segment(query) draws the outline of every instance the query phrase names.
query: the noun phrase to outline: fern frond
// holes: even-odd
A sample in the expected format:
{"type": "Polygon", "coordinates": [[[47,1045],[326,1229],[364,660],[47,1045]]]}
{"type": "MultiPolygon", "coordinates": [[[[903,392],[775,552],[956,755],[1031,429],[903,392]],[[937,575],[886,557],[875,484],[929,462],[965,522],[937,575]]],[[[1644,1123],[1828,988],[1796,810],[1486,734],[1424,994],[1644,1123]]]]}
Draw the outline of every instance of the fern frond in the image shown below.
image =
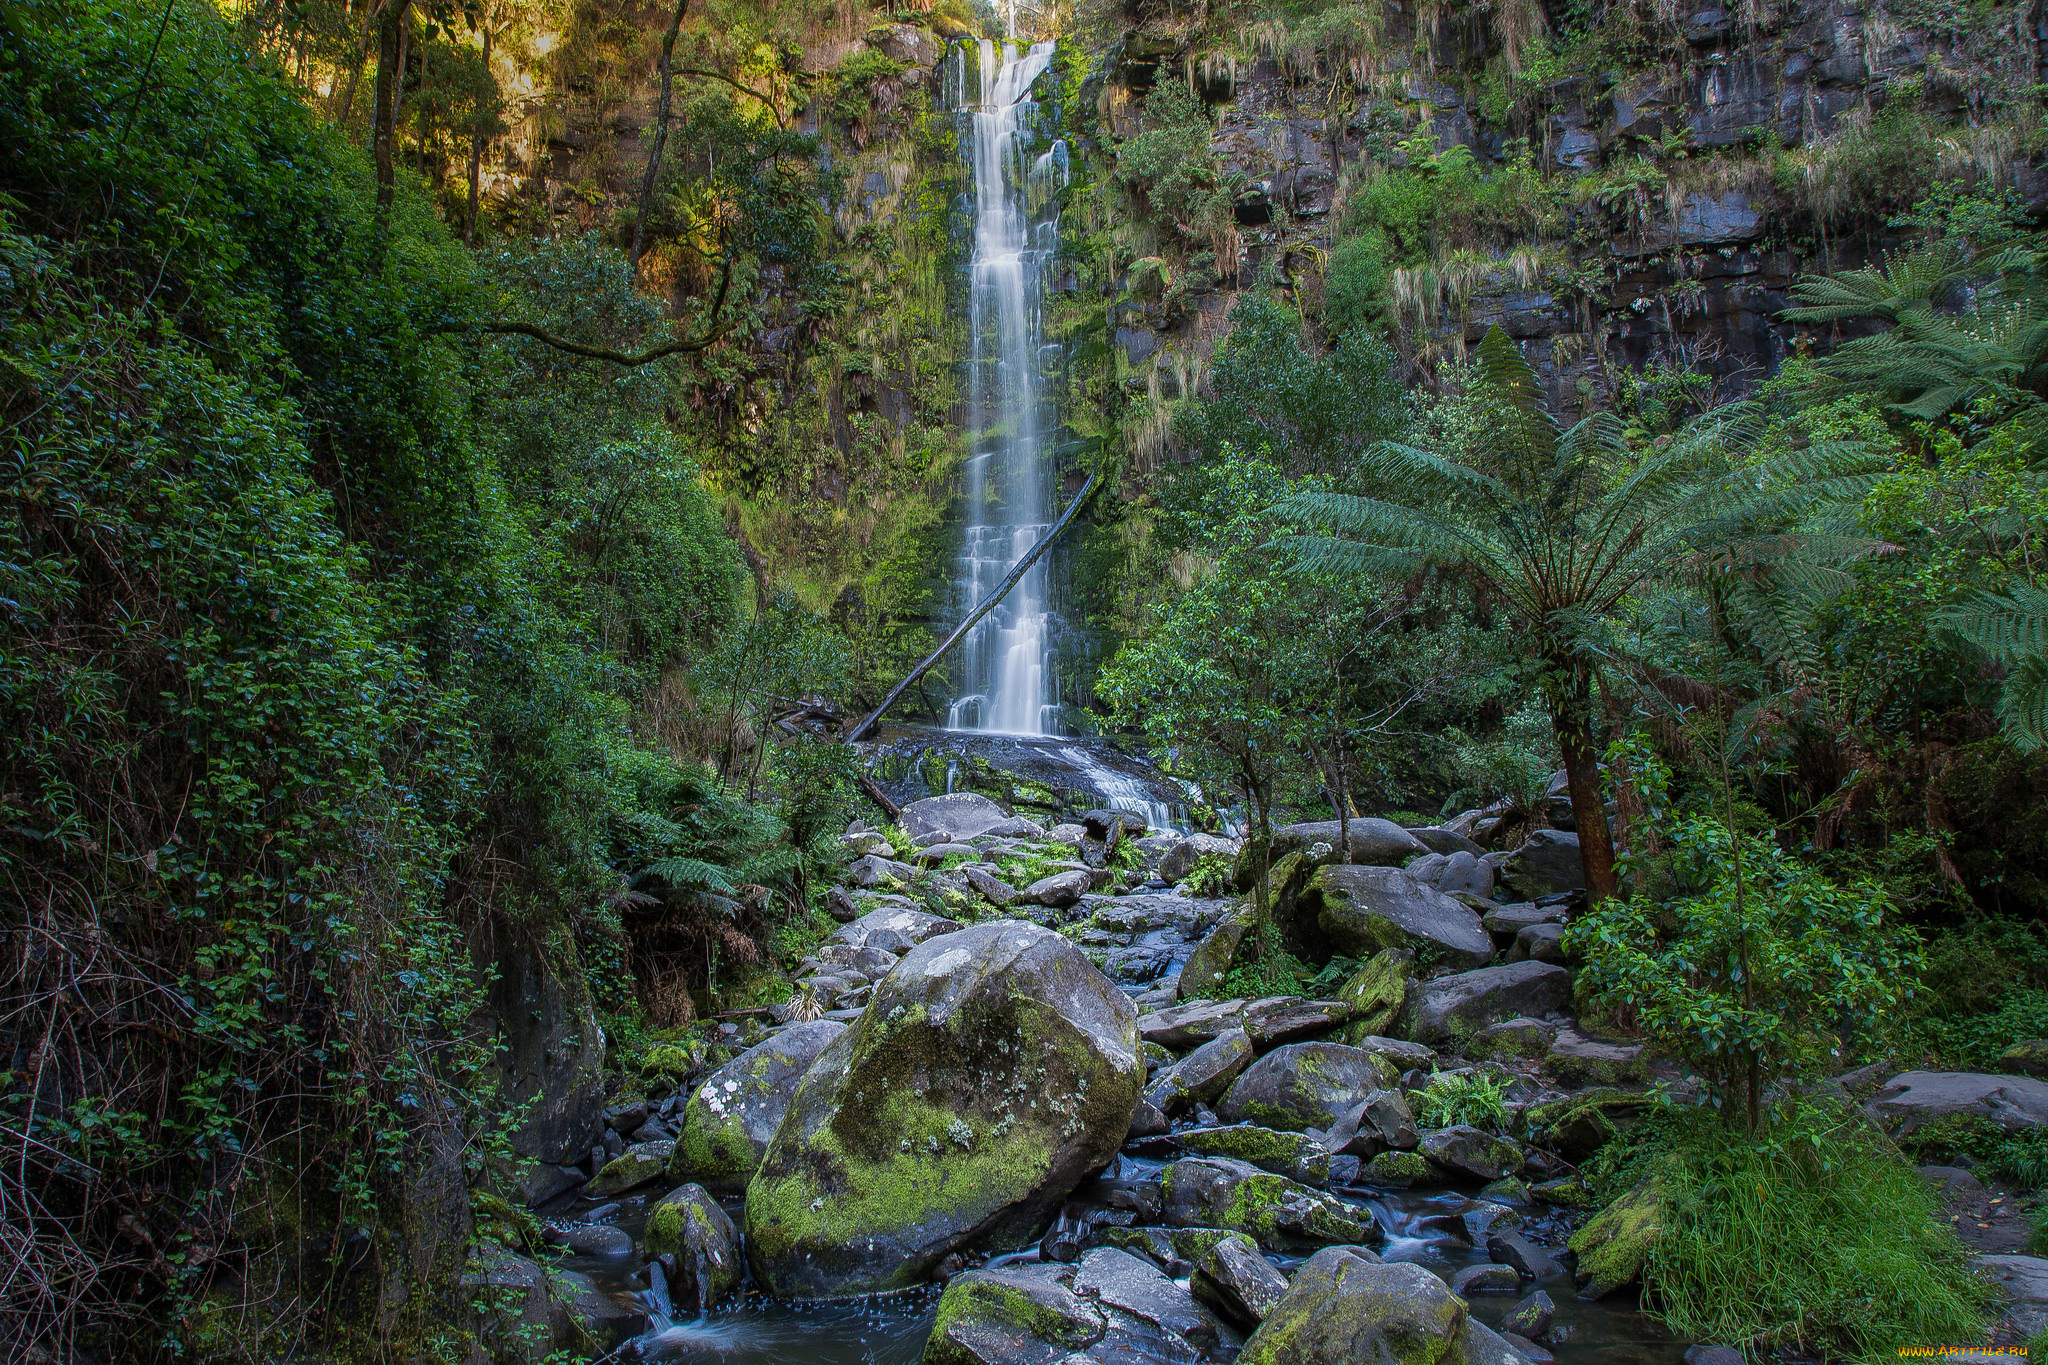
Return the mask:
{"type": "Polygon", "coordinates": [[[2009,673],[2001,705],[2001,716],[2008,739],[2024,753],[2048,748],[2048,659],[2038,656],[2027,659],[2009,673]]]}
{"type": "Polygon", "coordinates": [[[1942,611],[1939,621],[1993,658],[2005,663],[2021,663],[2030,659],[2048,659],[2048,590],[2028,584],[2013,584],[2006,596],[1982,591],[1942,611]]]}
{"type": "Polygon", "coordinates": [[[724,896],[736,895],[736,887],[728,870],[712,863],[685,857],[665,857],[651,862],[634,877],[635,884],[650,877],[660,880],[675,888],[707,891],[724,896]]]}

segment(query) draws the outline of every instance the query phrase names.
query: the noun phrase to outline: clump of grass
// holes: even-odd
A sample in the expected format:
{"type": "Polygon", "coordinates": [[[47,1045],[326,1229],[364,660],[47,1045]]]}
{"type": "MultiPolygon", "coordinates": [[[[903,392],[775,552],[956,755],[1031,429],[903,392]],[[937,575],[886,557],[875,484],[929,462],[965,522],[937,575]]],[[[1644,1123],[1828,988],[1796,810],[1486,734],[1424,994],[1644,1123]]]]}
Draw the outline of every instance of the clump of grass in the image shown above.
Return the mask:
{"type": "Polygon", "coordinates": [[[1504,1128],[1508,1118],[1504,1097],[1507,1080],[1503,1077],[1476,1071],[1455,1073],[1434,1072],[1427,1087],[1409,1095],[1418,1124],[1429,1129],[1466,1125],[1499,1131],[1504,1128]]]}
{"type": "Polygon", "coordinates": [[[1592,1171],[1609,1194],[1629,1188],[1655,1164],[1663,1179],[1662,1231],[1643,1270],[1645,1307],[1681,1338],[1869,1359],[1893,1355],[1900,1344],[1975,1340],[1987,1322],[1990,1292],[1969,1270],[1969,1252],[1945,1220],[1934,1189],[1851,1114],[1840,1109],[1804,1107],[1780,1113],[1757,1135],[1727,1125],[1705,1108],[1663,1108],[1603,1152],[1592,1171]]]}
{"type": "Polygon", "coordinates": [[[1314,968],[1274,945],[1270,945],[1250,962],[1240,961],[1221,980],[1217,993],[1221,999],[1255,999],[1273,996],[1302,994],[1304,979],[1313,974],[1314,968]]]}

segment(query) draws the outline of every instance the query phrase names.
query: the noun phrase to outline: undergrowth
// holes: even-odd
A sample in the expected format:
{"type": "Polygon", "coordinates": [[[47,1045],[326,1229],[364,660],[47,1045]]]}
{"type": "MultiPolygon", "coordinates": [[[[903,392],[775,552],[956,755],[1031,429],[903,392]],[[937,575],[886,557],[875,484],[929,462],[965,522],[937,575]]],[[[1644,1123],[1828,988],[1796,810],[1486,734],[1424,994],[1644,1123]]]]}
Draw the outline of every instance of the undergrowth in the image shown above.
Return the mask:
{"type": "Polygon", "coordinates": [[[1508,1119],[1504,1098],[1507,1082],[1506,1076],[1476,1071],[1451,1073],[1435,1072],[1426,1087],[1409,1095],[1418,1123],[1428,1129],[1465,1125],[1498,1131],[1506,1127],[1508,1119]]]}

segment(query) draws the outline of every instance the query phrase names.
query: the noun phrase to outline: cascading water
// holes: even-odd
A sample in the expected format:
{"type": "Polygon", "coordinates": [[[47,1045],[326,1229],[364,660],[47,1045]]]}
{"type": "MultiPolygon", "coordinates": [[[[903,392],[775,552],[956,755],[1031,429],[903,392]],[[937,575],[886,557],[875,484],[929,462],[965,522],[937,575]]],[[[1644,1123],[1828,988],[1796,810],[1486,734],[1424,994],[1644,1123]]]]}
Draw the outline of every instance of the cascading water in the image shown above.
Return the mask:
{"type": "MultiPolygon", "coordinates": [[[[1027,150],[1037,109],[1029,88],[1052,61],[1054,44],[1039,42],[1020,54],[1015,45],[981,42],[956,47],[947,67],[950,103],[961,112],[975,187],[969,299],[969,429],[975,446],[965,468],[968,521],[955,581],[960,613],[965,614],[1010,573],[1048,527],[1050,519],[1047,434],[1054,428],[1041,387],[1041,271],[1057,243],[1057,218],[1046,208],[1067,167],[1064,142],[1033,158],[1027,150]]],[[[1053,732],[1054,696],[1046,565],[1040,560],[962,642],[965,689],[949,710],[948,727],[1032,736],[1053,732]]]]}

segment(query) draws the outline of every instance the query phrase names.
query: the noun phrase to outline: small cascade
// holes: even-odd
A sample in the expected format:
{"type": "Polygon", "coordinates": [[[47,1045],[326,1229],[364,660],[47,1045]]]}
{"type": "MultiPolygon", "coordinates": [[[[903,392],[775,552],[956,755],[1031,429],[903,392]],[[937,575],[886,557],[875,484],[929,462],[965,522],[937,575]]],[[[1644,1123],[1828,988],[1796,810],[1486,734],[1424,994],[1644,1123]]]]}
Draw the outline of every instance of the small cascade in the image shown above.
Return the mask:
{"type": "MultiPolygon", "coordinates": [[[[968,520],[955,578],[957,609],[963,615],[999,584],[1046,531],[1051,520],[1048,436],[1052,428],[1041,384],[1044,369],[1058,360],[1042,344],[1041,272],[1058,242],[1054,196],[1068,178],[1065,143],[1025,161],[1037,107],[1030,97],[1030,86],[1052,61],[1054,44],[1041,41],[1020,54],[1014,43],[957,45],[948,61],[947,89],[952,105],[963,113],[964,141],[974,180],[973,244],[970,263],[968,425],[975,447],[964,467],[968,520]]],[[[1024,735],[1051,734],[1057,707],[1045,562],[1040,560],[963,641],[960,658],[966,687],[949,708],[948,727],[1024,735]]]]}
{"type": "Polygon", "coordinates": [[[1192,827],[1168,802],[1161,800],[1136,779],[1103,764],[1084,749],[1076,746],[1062,746],[1057,752],[1085,777],[1085,785],[1102,796],[1104,809],[1132,812],[1142,816],[1152,828],[1186,834],[1192,827]]]}

